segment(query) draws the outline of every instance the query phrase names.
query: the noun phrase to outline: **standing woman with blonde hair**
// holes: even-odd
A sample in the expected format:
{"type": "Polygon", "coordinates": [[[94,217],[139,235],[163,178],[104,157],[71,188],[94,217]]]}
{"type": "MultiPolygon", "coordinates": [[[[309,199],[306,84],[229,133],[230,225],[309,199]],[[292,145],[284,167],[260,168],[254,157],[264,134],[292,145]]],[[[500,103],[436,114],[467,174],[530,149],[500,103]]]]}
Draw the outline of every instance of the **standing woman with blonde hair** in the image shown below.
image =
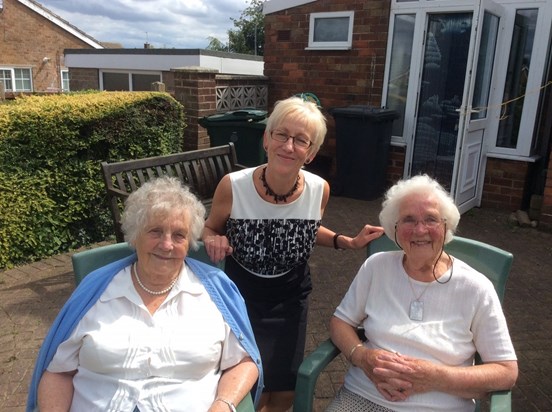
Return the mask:
{"type": "Polygon", "coordinates": [[[321,221],[330,193],[329,185],[324,179],[302,168],[313,160],[324,140],[326,132],[326,120],[316,105],[297,97],[293,97],[277,102],[268,120],[263,140],[268,159],[267,164],[229,174],[222,179],[215,193],[211,211],[205,226],[203,238],[209,255],[215,263],[226,257],[226,273],[237,285],[245,299],[249,315],[260,351],[265,373],[265,390],[261,398],[259,411],[286,411],[292,406],[297,372],[304,353],[309,294],[312,288],[308,260],[315,244],[342,249],[357,249],[365,247],[368,242],[380,236],[383,229],[367,225],[353,238],[336,233],[322,226],[321,221]]]}

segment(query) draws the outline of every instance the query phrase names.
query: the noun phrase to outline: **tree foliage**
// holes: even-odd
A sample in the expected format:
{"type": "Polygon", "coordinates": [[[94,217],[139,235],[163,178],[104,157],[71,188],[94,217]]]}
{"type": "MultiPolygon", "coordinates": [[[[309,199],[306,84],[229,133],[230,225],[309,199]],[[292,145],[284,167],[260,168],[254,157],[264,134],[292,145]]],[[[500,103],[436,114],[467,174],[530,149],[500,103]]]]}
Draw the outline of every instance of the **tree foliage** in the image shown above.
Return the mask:
{"type": "Polygon", "coordinates": [[[210,42],[207,48],[208,50],[223,51],[246,54],[257,55],[263,56],[264,52],[264,16],[262,12],[263,0],[251,0],[246,8],[238,19],[231,18],[234,24],[235,29],[228,31],[229,43],[225,44],[215,37],[209,37],[210,42]]]}

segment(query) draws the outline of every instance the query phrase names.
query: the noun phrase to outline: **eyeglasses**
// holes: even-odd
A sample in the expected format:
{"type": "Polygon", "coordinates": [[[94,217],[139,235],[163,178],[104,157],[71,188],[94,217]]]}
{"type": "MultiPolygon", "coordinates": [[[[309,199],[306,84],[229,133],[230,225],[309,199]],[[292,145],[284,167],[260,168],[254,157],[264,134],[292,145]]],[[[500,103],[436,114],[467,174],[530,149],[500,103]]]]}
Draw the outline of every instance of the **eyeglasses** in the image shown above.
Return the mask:
{"type": "Polygon", "coordinates": [[[396,225],[400,226],[404,229],[410,230],[414,230],[420,222],[424,226],[429,230],[436,229],[446,222],[446,219],[443,219],[435,217],[430,216],[420,220],[416,219],[412,217],[405,217],[397,221],[396,225]]]}
{"type": "Polygon", "coordinates": [[[289,135],[283,131],[278,130],[271,131],[271,138],[279,142],[285,143],[291,138],[293,141],[293,145],[297,148],[304,149],[308,149],[312,145],[312,141],[307,138],[303,136],[293,136],[289,135]]]}

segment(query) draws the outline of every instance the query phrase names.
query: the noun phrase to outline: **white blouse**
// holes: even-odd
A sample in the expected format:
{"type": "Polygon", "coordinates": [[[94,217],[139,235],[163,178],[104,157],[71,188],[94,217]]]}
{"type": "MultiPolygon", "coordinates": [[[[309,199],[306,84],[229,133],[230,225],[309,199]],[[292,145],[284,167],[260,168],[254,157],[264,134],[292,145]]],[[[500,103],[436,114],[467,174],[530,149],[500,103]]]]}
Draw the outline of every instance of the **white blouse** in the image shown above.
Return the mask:
{"type": "Polygon", "coordinates": [[[154,314],[150,314],[134,287],[128,267],[117,274],[100,298],[81,320],[69,339],[61,344],[47,369],[51,372],[78,371],[73,380],[74,390],[71,411],[132,411],[137,406],[141,412],[150,411],[206,411],[214,400],[217,387],[222,371],[237,364],[248,355],[236,338],[202,284],[192,272],[184,265],[179,279],[164,302],[154,314]]]}
{"type": "MultiPolygon", "coordinates": [[[[352,326],[363,325],[367,339],[365,346],[371,349],[383,349],[445,365],[458,366],[469,366],[473,364],[475,351],[479,353],[484,362],[517,360],[499,299],[492,284],[485,276],[454,257],[452,278],[447,283],[423,283],[409,278],[402,265],[403,251],[374,254],[363,264],[334,315],[352,326]],[[417,298],[423,303],[423,321],[409,319],[410,303],[417,298]]],[[[430,392],[412,395],[405,402],[390,402],[384,398],[360,368],[351,366],[345,378],[345,386],[350,390],[378,404],[398,412],[423,411],[452,411],[457,412],[474,411],[474,401],[439,392],[430,392]]],[[[441,277],[446,280],[451,274],[450,270],[441,277]]]]}

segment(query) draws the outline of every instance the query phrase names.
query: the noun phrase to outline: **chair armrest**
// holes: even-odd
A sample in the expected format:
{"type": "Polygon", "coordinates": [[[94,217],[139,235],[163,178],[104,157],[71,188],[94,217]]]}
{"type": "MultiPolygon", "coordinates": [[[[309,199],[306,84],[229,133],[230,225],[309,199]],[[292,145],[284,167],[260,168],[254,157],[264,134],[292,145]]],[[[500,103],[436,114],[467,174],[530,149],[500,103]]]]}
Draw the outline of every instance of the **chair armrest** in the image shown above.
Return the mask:
{"type": "Polygon", "coordinates": [[[255,412],[254,404],[252,398],[251,393],[248,393],[244,398],[236,407],[237,412],[255,412]]]}
{"type": "Polygon", "coordinates": [[[507,391],[497,391],[491,393],[490,412],[511,412],[511,396],[512,392],[509,390],[507,391]]]}
{"type": "Polygon", "coordinates": [[[293,412],[311,412],[313,409],[313,401],[316,382],[320,373],[340,352],[338,348],[334,345],[330,339],[327,339],[305,358],[299,367],[295,391],[296,395],[294,401],[293,412]]]}

